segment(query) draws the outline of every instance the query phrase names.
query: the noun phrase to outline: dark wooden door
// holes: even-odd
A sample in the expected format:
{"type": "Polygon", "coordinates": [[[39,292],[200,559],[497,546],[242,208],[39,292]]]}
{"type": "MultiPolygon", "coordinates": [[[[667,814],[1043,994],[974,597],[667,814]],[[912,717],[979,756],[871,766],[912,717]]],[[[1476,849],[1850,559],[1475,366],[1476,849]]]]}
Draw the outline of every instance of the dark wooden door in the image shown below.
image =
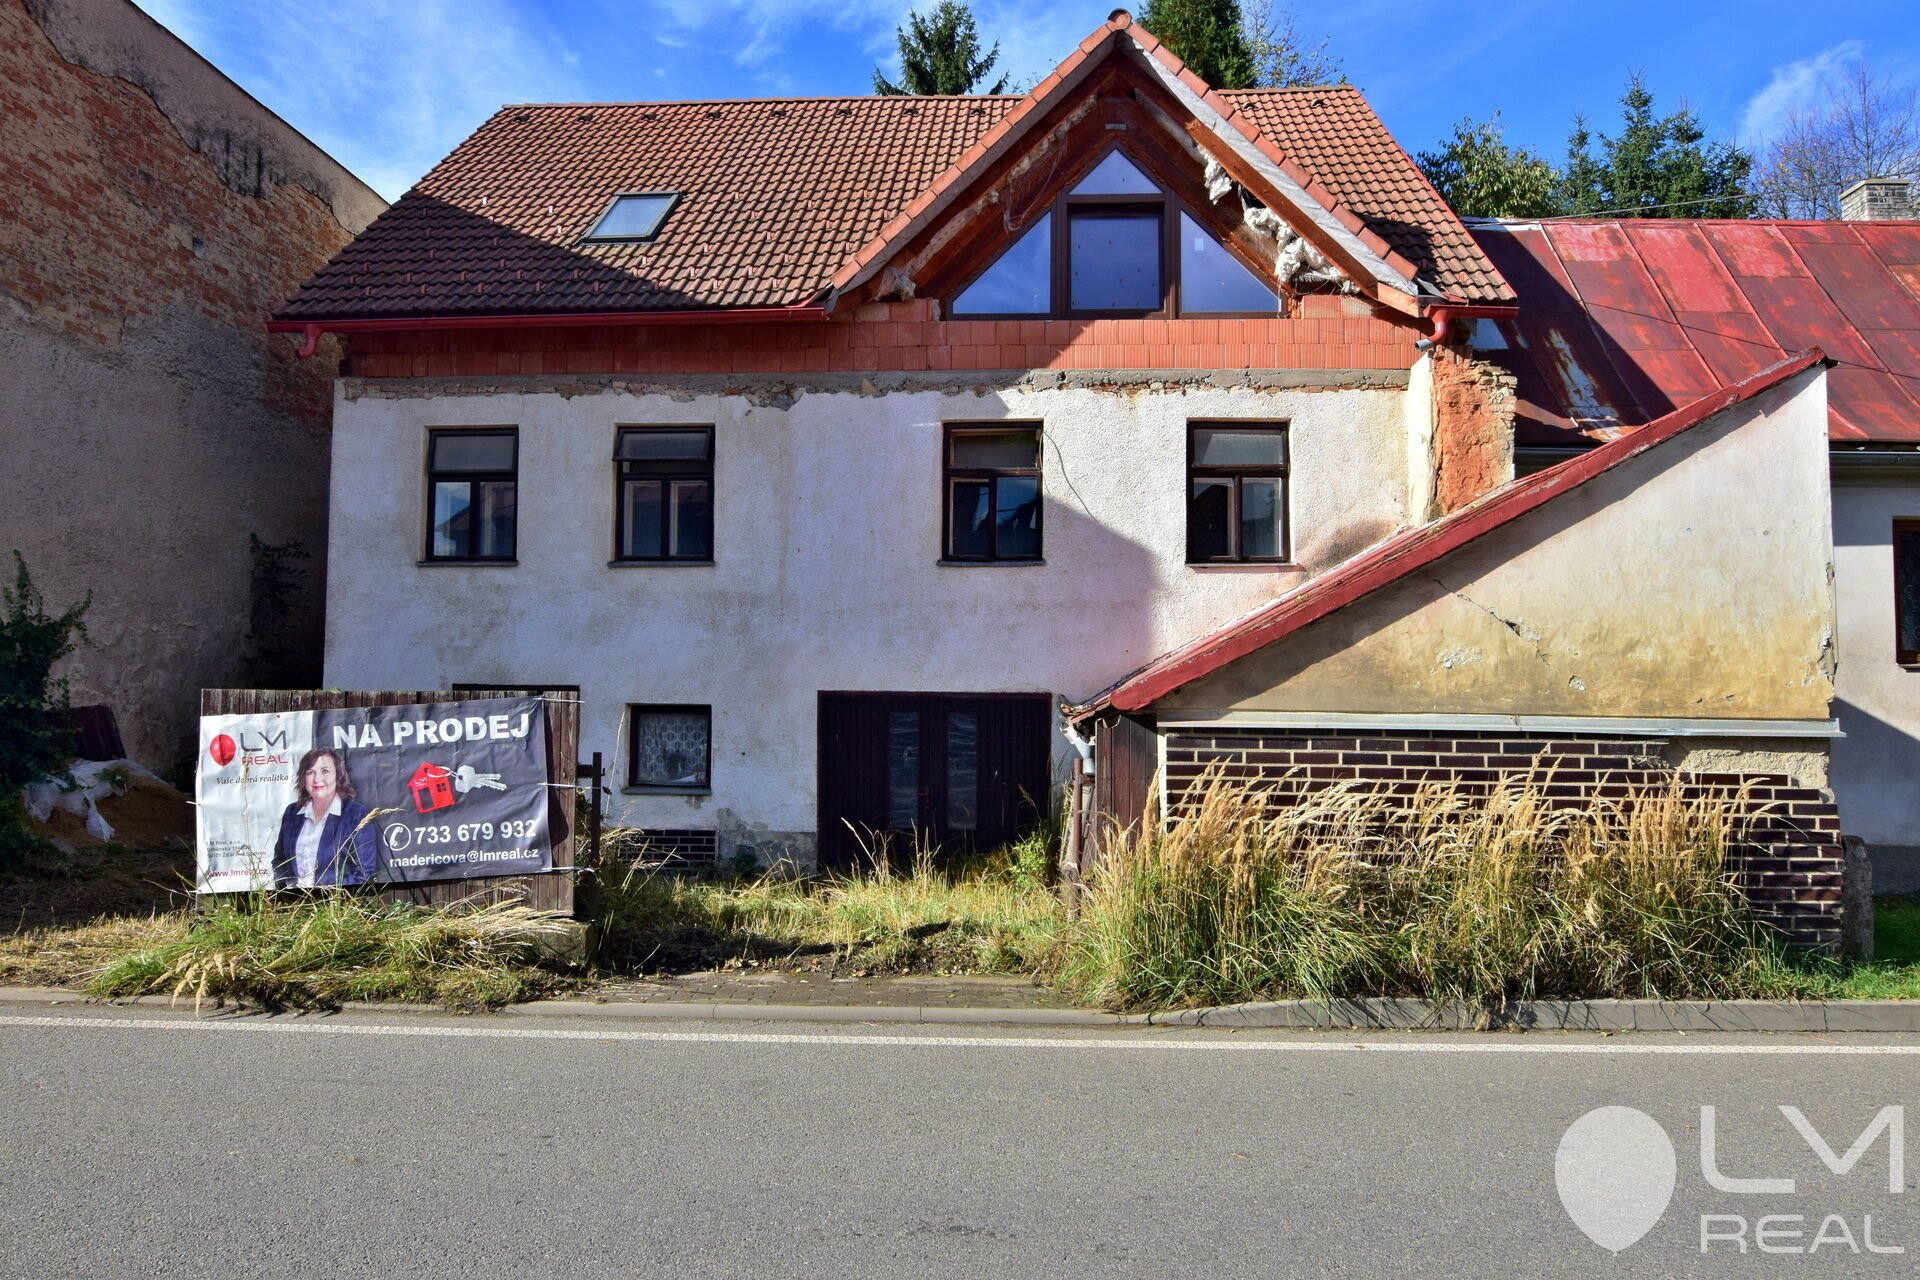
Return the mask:
{"type": "Polygon", "coordinates": [[[944,851],[990,851],[1024,834],[1046,813],[1050,798],[1050,704],[1047,695],[927,693],[823,693],[819,695],[818,807],[820,864],[823,869],[846,870],[866,865],[870,854],[887,845],[895,858],[911,855],[916,843],[937,845],[944,851]]]}

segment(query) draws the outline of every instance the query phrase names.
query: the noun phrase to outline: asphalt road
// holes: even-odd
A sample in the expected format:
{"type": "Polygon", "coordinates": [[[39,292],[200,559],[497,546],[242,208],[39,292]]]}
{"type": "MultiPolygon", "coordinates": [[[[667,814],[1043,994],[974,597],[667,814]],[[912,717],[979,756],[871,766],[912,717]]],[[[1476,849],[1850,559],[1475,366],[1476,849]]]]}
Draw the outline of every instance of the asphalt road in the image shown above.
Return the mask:
{"type": "MultiPolygon", "coordinates": [[[[1842,1176],[1833,1174],[1778,1108],[1797,1107],[1839,1160],[1881,1108],[1920,1101],[1920,1037],[1472,1036],[1365,1038],[1151,1029],[1058,1032],[716,1024],[589,1024],[513,1018],[200,1019],[153,1009],[50,1010],[0,1009],[0,1276],[478,1277],[1396,1275],[1599,1276],[1896,1274],[1920,1266],[1920,1194],[1889,1194],[1886,1133],[1842,1176]],[[1646,1236],[1616,1256],[1581,1234],[1556,1193],[1556,1153],[1571,1122],[1607,1105],[1639,1108],[1669,1134],[1678,1170],[1673,1200],[1646,1236]],[[1720,1174],[1794,1179],[1793,1193],[1715,1191],[1701,1174],[1700,1107],[1713,1105],[1720,1174]],[[1800,1216],[1769,1222],[1768,1245],[1805,1249],[1830,1214],[1861,1249],[1867,1216],[1880,1254],[1852,1253],[1829,1222],[1818,1255],[1757,1252],[1753,1232],[1764,1214],[1800,1216]],[[1702,1214],[1744,1217],[1747,1253],[1724,1241],[1700,1247],[1702,1214]]],[[[1644,1200],[1648,1177],[1629,1173],[1606,1194],[1644,1200]]]]}

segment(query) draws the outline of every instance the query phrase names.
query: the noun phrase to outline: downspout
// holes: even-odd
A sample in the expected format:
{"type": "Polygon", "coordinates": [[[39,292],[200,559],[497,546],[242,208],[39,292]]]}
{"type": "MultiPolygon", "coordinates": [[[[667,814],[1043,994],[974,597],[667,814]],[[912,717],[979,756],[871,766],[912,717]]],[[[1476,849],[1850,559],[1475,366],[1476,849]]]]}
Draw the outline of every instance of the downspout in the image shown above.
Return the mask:
{"type": "Polygon", "coordinates": [[[1095,773],[1093,743],[1081,735],[1071,721],[1063,718],[1061,731],[1076,753],[1070,786],[1065,838],[1061,867],[1063,897],[1069,919],[1077,919],[1079,914],[1082,867],[1084,812],[1084,789],[1095,773]]]}
{"type": "Polygon", "coordinates": [[[1518,308],[1513,306],[1477,306],[1457,304],[1436,305],[1427,313],[1433,321],[1429,334],[1415,341],[1416,349],[1424,352],[1447,342],[1451,323],[1454,319],[1507,319],[1517,315],[1518,308]]]}
{"type": "Polygon", "coordinates": [[[304,326],[304,342],[296,353],[296,358],[303,359],[310,358],[315,354],[321,333],[320,326],[316,323],[310,323],[304,326]]]}

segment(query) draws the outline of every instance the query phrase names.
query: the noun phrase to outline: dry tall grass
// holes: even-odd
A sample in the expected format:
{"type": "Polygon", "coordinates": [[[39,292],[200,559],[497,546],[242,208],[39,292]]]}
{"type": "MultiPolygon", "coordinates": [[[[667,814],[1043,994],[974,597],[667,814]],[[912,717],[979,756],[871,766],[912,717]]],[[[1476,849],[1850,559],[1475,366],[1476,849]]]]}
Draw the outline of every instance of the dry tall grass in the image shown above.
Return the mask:
{"type": "Polygon", "coordinates": [[[1127,1008],[1227,1003],[1260,998],[1401,995],[1495,1006],[1541,996],[1713,998],[1790,994],[1796,986],[1779,947],[1754,917],[1726,862],[1735,833],[1736,797],[1686,794],[1678,785],[1555,809],[1537,776],[1511,779],[1484,796],[1440,784],[1400,797],[1351,782],[1272,811],[1262,790],[1208,779],[1200,802],[1162,832],[1149,822],[1092,877],[1081,922],[1064,949],[1063,980],[1085,999],[1127,1008]]]}

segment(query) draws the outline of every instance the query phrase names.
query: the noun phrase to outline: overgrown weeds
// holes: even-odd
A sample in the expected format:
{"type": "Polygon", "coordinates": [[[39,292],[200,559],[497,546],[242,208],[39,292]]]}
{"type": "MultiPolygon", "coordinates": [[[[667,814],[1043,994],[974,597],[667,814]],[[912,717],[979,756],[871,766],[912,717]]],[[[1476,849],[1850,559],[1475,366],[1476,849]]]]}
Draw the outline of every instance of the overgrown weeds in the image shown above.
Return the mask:
{"type": "Polygon", "coordinates": [[[274,1008],[330,1008],[355,999],[430,1002],[458,1009],[489,1007],[537,997],[573,984],[574,980],[542,963],[548,947],[562,938],[565,922],[518,905],[470,904],[433,909],[388,903],[339,891],[290,901],[261,893],[237,902],[217,904],[185,922],[179,933],[109,962],[87,981],[87,991],[98,996],[165,994],[195,1002],[233,1000],[274,1008]]]}
{"type": "Polygon", "coordinates": [[[1440,784],[1400,797],[1356,783],[1329,788],[1287,807],[1270,807],[1265,792],[1214,778],[1191,810],[1160,831],[1149,822],[1094,875],[1084,900],[1084,918],[1065,946],[1061,979],[1082,998],[1115,1007],[1165,1007],[1278,997],[1407,996],[1490,1007],[1543,997],[1716,998],[1793,995],[1804,986],[1785,953],[1755,918],[1726,861],[1735,833],[1736,798],[1665,788],[1556,808],[1538,778],[1517,777],[1480,796],[1440,784]]]}

